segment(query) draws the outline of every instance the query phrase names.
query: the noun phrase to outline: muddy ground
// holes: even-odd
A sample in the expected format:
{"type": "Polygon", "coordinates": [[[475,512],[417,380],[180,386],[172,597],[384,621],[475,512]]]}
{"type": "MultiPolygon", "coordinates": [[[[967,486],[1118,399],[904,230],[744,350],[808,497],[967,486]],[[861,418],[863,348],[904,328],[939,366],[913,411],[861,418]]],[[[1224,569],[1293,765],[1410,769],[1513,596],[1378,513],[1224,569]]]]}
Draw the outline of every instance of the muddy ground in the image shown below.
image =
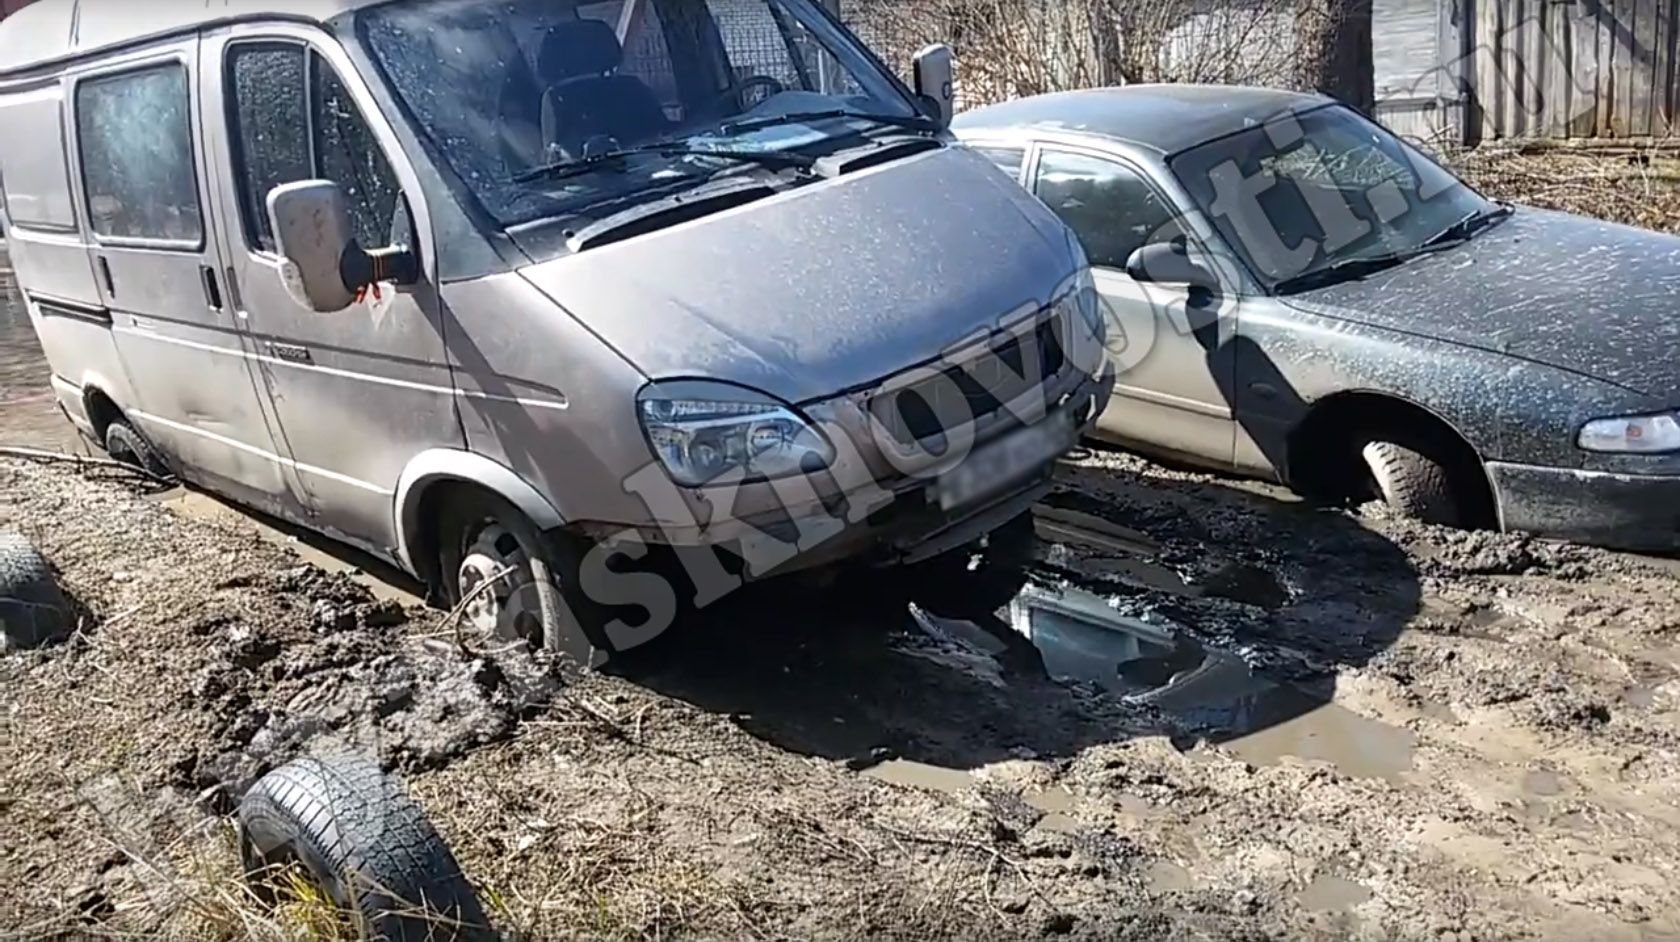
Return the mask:
{"type": "Polygon", "coordinates": [[[1263,487],[1223,483],[1100,452],[1071,458],[1040,518],[1045,579],[1070,576],[1117,601],[1140,645],[1083,656],[1091,635],[1004,646],[982,631],[766,586],[689,625],[624,675],[589,677],[539,704],[546,669],[524,655],[440,634],[438,613],[372,597],[360,579],[301,563],[282,543],[242,518],[188,513],[129,479],[0,461],[0,522],[37,540],[87,614],[71,642],[0,658],[0,924],[26,936],[125,931],[185,939],[243,935],[224,814],[243,781],[302,749],[358,747],[397,769],[449,839],[505,926],[541,938],[966,938],[1655,940],[1680,938],[1680,600],[1669,564],[1511,537],[1460,534],[1297,504],[1263,487]],[[1211,663],[1210,683],[1183,683],[1182,673],[1211,663]]]}
{"type": "MultiPolygon", "coordinates": [[[[357,748],[393,767],[437,822],[503,927],[533,938],[968,938],[1677,941],[1680,927],[1680,564],[1505,536],[1448,532],[1362,513],[1309,508],[1266,486],[1225,482],[1102,451],[1070,458],[1041,514],[1040,598],[1114,602],[1101,629],[1031,614],[1034,639],[774,586],[739,594],[630,666],[564,686],[551,666],[449,631],[389,572],[348,573],[345,554],[183,492],[158,492],[125,475],[0,459],[0,522],[35,539],[84,611],[76,636],[46,650],[0,654],[0,937],[236,939],[297,931],[299,919],[253,907],[239,885],[225,813],[249,778],[303,750],[357,748]]],[[[0,443],[75,447],[56,416],[24,323],[0,309],[0,443]]],[[[1603,196],[1604,161],[1563,173],[1508,161],[1472,174],[1500,194],[1569,209],[1580,192],[1631,221],[1670,229],[1679,217],[1639,189],[1624,213],[1603,196]]]]}

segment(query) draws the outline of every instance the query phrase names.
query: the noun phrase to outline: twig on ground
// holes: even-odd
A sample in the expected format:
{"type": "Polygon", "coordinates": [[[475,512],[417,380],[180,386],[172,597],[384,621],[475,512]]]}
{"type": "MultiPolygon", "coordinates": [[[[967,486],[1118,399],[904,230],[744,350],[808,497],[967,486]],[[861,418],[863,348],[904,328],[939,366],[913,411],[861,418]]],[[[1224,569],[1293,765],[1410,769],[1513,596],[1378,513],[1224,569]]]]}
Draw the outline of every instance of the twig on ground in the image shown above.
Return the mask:
{"type": "Polygon", "coordinates": [[[112,459],[94,458],[67,453],[19,446],[0,446],[0,457],[73,464],[79,471],[94,468],[110,468],[129,472],[160,484],[175,484],[173,479],[155,474],[141,467],[112,459]]]}
{"type": "Polygon", "coordinates": [[[442,627],[439,631],[421,637],[440,637],[444,635],[451,635],[460,653],[468,658],[474,655],[460,631],[460,621],[467,607],[504,578],[517,570],[515,566],[505,565],[493,577],[483,580],[464,596],[445,616],[442,627]]]}
{"type": "Polygon", "coordinates": [[[1036,898],[1049,905],[1050,900],[1039,888],[1020,863],[989,844],[974,840],[917,834],[877,822],[870,822],[870,826],[898,839],[916,843],[977,851],[990,856],[983,878],[983,895],[990,906],[990,891],[988,887],[991,872],[998,863],[1010,868],[1036,898]]]}

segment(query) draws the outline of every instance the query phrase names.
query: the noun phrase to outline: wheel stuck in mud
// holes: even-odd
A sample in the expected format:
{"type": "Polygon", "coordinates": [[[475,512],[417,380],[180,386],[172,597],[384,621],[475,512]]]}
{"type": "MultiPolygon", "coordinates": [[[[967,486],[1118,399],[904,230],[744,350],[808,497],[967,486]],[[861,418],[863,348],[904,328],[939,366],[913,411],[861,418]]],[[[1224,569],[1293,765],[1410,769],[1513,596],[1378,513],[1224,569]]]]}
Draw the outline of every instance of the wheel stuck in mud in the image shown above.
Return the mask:
{"type": "Polygon", "coordinates": [[[104,441],[105,450],[112,459],[134,467],[156,478],[167,478],[170,473],[168,466],[139,432],[125,420],[119,419],[110,423],[106,430],[104,441]]]}

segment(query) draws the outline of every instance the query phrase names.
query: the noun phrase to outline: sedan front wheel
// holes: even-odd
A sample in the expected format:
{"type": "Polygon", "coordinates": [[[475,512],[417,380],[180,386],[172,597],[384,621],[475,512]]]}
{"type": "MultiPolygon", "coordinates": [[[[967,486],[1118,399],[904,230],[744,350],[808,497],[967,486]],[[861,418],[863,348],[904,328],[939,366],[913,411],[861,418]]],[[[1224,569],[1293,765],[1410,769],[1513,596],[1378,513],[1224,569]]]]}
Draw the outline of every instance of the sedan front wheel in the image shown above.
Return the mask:
{"type": "Polygon", "coordinates": [[[1457,498],[1449,465],[1445,461],[1430,454],[1428,449],[1408,443],[1379,440],[1368,442],[1361,451],[1379,496],[1398,514],[1432,524],[1456,527],[1467,526],[1467,521],[1457,498]]]}

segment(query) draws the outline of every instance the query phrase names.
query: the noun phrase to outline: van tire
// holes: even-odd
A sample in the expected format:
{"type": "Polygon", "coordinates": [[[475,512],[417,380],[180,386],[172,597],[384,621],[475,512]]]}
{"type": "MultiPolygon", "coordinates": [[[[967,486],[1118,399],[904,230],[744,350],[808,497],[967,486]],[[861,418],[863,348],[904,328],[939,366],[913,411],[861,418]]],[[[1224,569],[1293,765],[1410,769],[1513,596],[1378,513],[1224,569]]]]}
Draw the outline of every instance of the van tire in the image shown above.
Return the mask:
{"type": "Polygon", "coordinates": [[[261,899],[274,902],[268,877],[276,866],[301,865],[309,878],[360,925],[357,937],[402,942],[426,940],[476,940],[493,938],[481,904],[450,850],[419,806],[373,762],[349,756],[299,758],[266,774],[245,793],[238,809],[238,844],[245,873],[261,899]]]}
{"type": "Polygon", "coordinates": [[[898,575],[909,601],[930,614],[943,618],[959,620],[976,620],[990,616],[1006,605],[1022,590],[1028,579],[1028,568],[1035,558],[1037,538],[1033,513],[1028,509],[992,531],[981,541],[900,569],[898,575]]]}
{"type": "Polygon", "coordinates": [[[1464,517],[1459,505],[1448,464],[1430,454],[1428,449],[1421,445],[1380,440],[1368,442],[1361,452],[1379,495],[1397,513],[1405,517],[1436,525],[1459,527],[1464,526],[1464,517]]]}
{"type": "Polygon", "coordinates": [[[157,453],[135,428],[121,418],[110,423],[105,432],[104,449],[112,459],[132,466],[153,477],[162,478],[169,476],[169,470],[157,453]]]}
{"type": "Polygon", "coordinates": [[[61,639],[72,626],[71,608],[46,560],[28,540],[16,532],[0,530],[0,651],[36,647],[61,639]]]}
{"type": "MultiPolygon", "coordinates": [[[[601,626],[605,617],[577,588],[577,574],[586,548],[565,534],[544,534],[523,512],[501,496],[476,488],[462,488],[449,494],[442,505],[438,533],[438,572],[443,601],[453,609],[471,592],[462,573],[470,563],[482,575],[485,563],[516,566],[512,593],[492,616],[479,609],[476,599],[463,614],[481,630],[493,631],[503,638],[521,638],[586,669],[602,666],[611,650],[601,626]],[[516,550],[502,539],[504,535],[517,544],[516,550]]],[[[494,589],[485,595],[500,595],[494,589]]]]}

